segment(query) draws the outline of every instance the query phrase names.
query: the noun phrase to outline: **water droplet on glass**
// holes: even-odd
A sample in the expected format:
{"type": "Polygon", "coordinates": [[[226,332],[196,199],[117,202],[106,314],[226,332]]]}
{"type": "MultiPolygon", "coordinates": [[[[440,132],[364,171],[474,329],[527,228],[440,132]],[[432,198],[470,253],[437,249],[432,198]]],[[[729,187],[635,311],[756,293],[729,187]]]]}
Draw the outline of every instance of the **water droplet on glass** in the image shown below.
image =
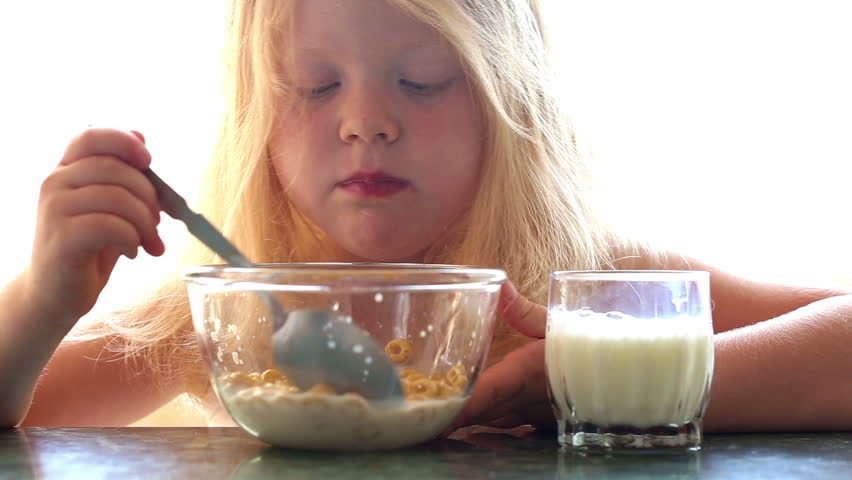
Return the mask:
{"type": "Polygon", "coordinates": [[[376,293],[374,297],[374,299],[376,303],[380,303],[383,301],[383,297],[382,293],[376,293]]]}
{"type": "Polygon", "coordinates": [[[371,356],[367,356],[364,361],[367,364],[371,364],[373,360],[371,356]]]}
{"type": "Polygon", "coordinates": [[[421,330],[419,333],[419,335],[421,338],[425,338],[427,334],[426,331],[421,330]]]}
{"type": "Polygon", "coordinates": [[[327,342],[327,348],[332,350],[336,348],[336,342],[332,340],[331,340],[327,342]]]}
{"type": "Polygon", "coordinates": [[[336,311],[335,312],[339,310],[340,306],[339,302],[335,302],[332,306],[332,311],[336,311]]]}
{"type": "Polygon", "coordinates": [[[357,354],[361,354],[362,353],[364,349],[363,345],[359,344],[357,344],[353,346],[353,352],[357,354]]]}
{"type": "Polygon", "coordinates": [[[432,332],[434,328],[432,324],[430,324],[427,326],[427,330],[430,332],[432,332]]]}

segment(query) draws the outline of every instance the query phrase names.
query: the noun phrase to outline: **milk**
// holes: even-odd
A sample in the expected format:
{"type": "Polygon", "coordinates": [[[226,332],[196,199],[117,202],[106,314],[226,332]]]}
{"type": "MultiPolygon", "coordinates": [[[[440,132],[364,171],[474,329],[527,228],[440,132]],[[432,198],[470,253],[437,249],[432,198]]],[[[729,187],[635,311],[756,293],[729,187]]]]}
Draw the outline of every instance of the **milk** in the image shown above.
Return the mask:
{"type": "Polygon", "coordinates": [[[252,434],[273,445],[310,449],[351,450],[369,450],[398,448],[415,444],[434,438],[449,425],[464,405],[466,396],[422,401],[407,401],[398,405],[384,408],[370,403],[358,396],[309,393],[289,393],[280,387],[268,385],[243,388],[224,388],[221,395],[222,402],[236,421],[252,434]]]}
{"type": "Polygon", "coordinates": [[[561,427],[566,420],[573,423],[587,422],[600,426],[627,426],[641,428],[660,426],[683,425],[697,418],[704,406],[713,368],[713,334],[710,317],[688,317],[640,319],[617,313],[604,314],[587,311],[567,311],[552,307],[549,312],[545,351],[547,373],[552,401],[562,414],[561,427]]]}

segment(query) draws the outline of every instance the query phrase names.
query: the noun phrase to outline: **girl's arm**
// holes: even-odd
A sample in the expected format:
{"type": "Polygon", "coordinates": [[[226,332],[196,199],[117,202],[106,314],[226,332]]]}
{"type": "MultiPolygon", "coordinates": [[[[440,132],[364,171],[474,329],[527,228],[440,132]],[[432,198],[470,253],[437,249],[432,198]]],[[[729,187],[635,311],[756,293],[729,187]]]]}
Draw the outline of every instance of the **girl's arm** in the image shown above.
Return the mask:
{"type": "MultiPolygon", "coordinates": [[[[705,428],[710,431],[740,430],[755,431],[852,428],[852,296],[841,289],[820,289],[768,284],[742,279],[696,262],[683,260],[682,265],[670,261],[629,267],[654,269],[679,267],[711,271],[711,296],[714,304],[715,342],[716,359],[709,406],[705,419],[705,428]]],[[[508,426],[505,422],[520,419],[540,425],[553,426],[553,418],[547,406],[544,369],[543,340],[538,340],[517,349],[483,374],[455,427],[471,423],[488,423],[498,419],[499,426],[508,426]]],[[[546,319],[546,308],[528,301],[507,284],[501,296],[503,318],[520,332],[535,338],[543,338],[546,319]]]]}
{"type": "Polygon", "coordinates": [[[710,272],[710,292],[713,302],[713,322],[715,329],[716,358],[710,404],[704,422],[709,430],[766,430],[831,429],[852,427],[852,359],[852,294],[841,288],[820,288],[757,282],[732,275],[696,261],[670,256],[662,268],[706,270],[710,272]]]}
{"type": "MultiPolygon", "coordinates": [[[[54,351],[75,323],[93,307],[120,256],[136,258],[140,246],[153,255],[161,255],[165,248],[157,232],[159,205],[153,186],[139,170],[148,166],[151,158],[140,134],[109,129],[90,129],[72,140],[59,164],[41,185],[33,250],[28,269],[0,290],[0,426],[14,426],[27,413],[35,384],[47,362],[53,357],[49,372],[34,399],[33,419],[60,421],[85,419],[87,409],[94,418],[107,415],[113,400],[104,394],[108,386],[123,398],[124,367],[104,366],[94,359],[101,357],[103,344],[80,344],[54,351]],[[83,408],[76,408],[81,397],[91,401],[83,408]]],[[[143,374],[138,380],[144,385],[147,381],[143,374]]]]}
{"type": "Polygon", "coordinates": [[[147,416],[183,392],[180,382],[175,379],[165,379],[151,370],[145,362],[137,357],[124,358],[122,354],[109,351],[108,338],[82,342],[65,342],[61,344],[38,381],[29,411],[20,424],[26,426],[126,426],[147,416]]]}
{"type": "Polygon", "coordinates": [[[87,341],[60,343],[76,319],[38,319],[39,312],[33,309],[24,283],[19,278],[8,284],[0,293],[0,373],[0,428],[18,425],[57,426],[120,426],[129,424],[152,412],[182,392],[178,382],[163,382],[142,362],[134,358],[125,359],[108,350],[110,337],[87,341]]]}
{"type": "Polygon", "coordinates": [[[641,260],[631,266],[641,269],[701,270],[710,272],[712,310],[715,333],[719,333],[750,325],[777,317],[819,300],[840,295],[852,294],[852,289],[789,285],[777,283],[759,282],[731,274],[697,260],[671,254],[666,254],[659,257],[656,261],[641,260]]]}
{"type": "Polygon", "coordinates": [[[706,270],[711,272],[711,284],[716,358],[710,404],[705,420],[706,427],[711,430],[765,430],[832,429],[852,427],[852,309],[852,294],[841,288],[817,288],[750,281],[708,266],[698,261],[669,256],[661,268],[706,270]]]}
{"type": "Polygon", "coordinates": [[[825,298],[774,319],[715,335],[716,361],[710,403],[705,420],[708,429],[717,431],[752,430],[852,429],[852,321],[852,295],[825,298]]]}

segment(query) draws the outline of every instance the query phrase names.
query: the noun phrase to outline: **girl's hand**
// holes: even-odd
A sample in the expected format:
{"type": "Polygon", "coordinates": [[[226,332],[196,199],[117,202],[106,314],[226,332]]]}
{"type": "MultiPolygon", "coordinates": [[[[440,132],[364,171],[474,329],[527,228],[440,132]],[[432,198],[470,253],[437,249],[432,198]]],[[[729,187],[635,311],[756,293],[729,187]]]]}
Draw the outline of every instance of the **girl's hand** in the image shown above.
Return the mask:
{"type": "Polygon", "coordinates": [[[503,319],[522,334],[538,339],[509,353],[501,361],[484,371],[463,411],[445,433],[467,425],[477,424],[505,428],[528,424],[551,429],[555,427],[555,418],[548,400],[544,359],[544,340],[547,312],[545,307],[532,302],[520,295],[512,284],[507,282],[501,290],[499,309],[503,319]]]}
{"type": "Polygon", "coordinates": [[[159,220],[159,205],[155,189],[139,170],[148,167],[151,158],[140,133],[97,128],[87,130],[72,140],[57,168],[46,178],[41,187],[35,238],[30,266],[23,276],[29,301],[45,318],[74,323],[92,308],[99,294],[105,285],[120,255],[135,258],[140,245],[151,255],[160,256],[166,249],[156,230],[159,220]]]}

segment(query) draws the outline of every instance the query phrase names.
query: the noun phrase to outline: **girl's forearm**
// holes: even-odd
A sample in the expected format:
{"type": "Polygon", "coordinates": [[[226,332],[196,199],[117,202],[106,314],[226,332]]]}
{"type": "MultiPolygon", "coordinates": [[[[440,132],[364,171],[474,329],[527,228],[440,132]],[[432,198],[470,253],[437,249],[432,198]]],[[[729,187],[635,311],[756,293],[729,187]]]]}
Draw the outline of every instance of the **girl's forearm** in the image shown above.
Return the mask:
{"type": "Polygon", "coordinates": [[[17,425],[27,413],[36,383],[43,369],[66,334],[74,323],[52,319],[41,318],[40,313],[30,300],[24,278],[22,275],[0,289],[0,393],[0,427],[9,427],[17,425]]]}
{"type": "Polygon", "coordinates": [[[707,431],[761,430],[852,429],[852,296],[848,295],[821,300],[774,319],[716,335],[716,362],[709,407],[704,420],[707,431]]]}

